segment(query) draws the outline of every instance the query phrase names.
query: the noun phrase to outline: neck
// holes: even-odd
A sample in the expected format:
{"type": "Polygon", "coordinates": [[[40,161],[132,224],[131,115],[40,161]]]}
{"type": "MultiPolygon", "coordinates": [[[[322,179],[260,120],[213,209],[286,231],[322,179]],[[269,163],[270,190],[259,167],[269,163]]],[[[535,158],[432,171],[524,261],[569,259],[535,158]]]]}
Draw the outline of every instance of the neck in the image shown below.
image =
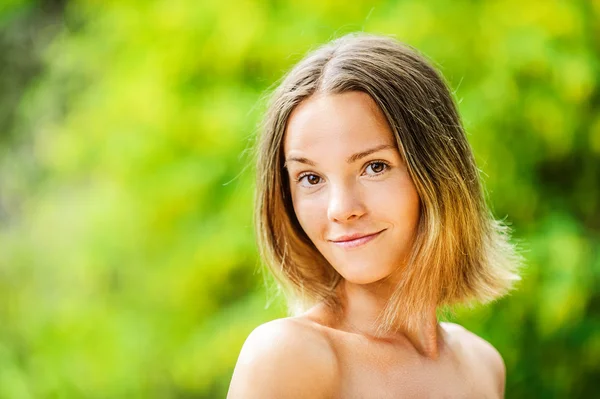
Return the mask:
{"type": "Polygon", "coordinates": [[[342,305],[342,311],[339,317],[339,323],[340,327],[362,335],[370,339],[391,342],[404,341],[408,339],[418,352],[427,357],[436,359],[439,355],[441,332],[437,319],[436,310],[434,304],[428,313],[421,319],[421,323],[415,328],[411,329],[398,325],[394,332],[383,335],[377,334],[377,320],[393,292],[393,286],[384,284],[385,282],[363,285],[354,284],[343,280],[338,288],[338,292],[342,305]]]}

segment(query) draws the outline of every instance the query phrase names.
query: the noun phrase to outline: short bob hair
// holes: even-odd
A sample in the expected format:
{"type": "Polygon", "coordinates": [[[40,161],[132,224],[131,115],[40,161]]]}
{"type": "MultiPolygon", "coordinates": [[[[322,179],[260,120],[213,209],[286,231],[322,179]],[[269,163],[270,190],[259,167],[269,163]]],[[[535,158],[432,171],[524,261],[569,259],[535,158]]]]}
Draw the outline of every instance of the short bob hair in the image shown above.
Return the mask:
{"type": "Polygon", "coordinates": [[[318,251],[299,224],[292,204],[288,177],[284,167],[283,143],[289,117],[298,104],[316,94],[339,94],[352,91],[366,92],[380,108],[387,120],[420,198],[421,211],[412,251],[405,265],[401,265],[401,280],[378,320],[378,332],[390,332],[402,326],[409,329],[415,328],[432,309],[451,305],[491,301],[505,294],[519,278],[517,274],[520,258],[510,241],[508,228],[493,217],[487,206],[477,167],[452,96],[442,77],[418,51],[389,37],[357,33],[341,37],[312,51],[287,74],[273,93],[263,123],[257,147],[257,181],[255,203],[255,226],[261,255],[286,295],[291,313],[296,314],[321,301],[338,310],[342,304],[335,288],[344,279],[318,251]]]}

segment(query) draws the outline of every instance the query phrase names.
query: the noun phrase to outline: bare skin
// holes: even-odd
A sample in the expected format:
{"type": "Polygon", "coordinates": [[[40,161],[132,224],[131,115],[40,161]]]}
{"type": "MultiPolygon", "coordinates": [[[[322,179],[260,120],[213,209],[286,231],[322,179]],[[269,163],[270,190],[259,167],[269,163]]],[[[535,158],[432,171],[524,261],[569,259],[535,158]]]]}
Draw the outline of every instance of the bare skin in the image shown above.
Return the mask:
{"type": "Polygon", "coordinates": [[[420,326],[411,331],[401,328],[386,336],[376,336],[375,322],[397,285],[402,266],[412,247],[420,213],[420,200],[385,117],[371,98],[366,93],[351,92],[337,95],[319,95],[303,101],[292,113],[287,127],[284,148],[294,210],[303,229],[316,247],[344,279],[337,289],[343,306],[342,314],[335,314],[321,303],[300,316],[276,320],[262,325],[250,334],[241,352],[233,375],[228,398],[315,398],[502,398],[504,393],[505,369],[501,356],[489,343],[455,324],[438,322],[434,303],[420,326]],[[357,235],[371,238],[362,244],[347,237],[357,235]]]}
{"type": "Polygon", "coordinates": [[[400,334],[382,339],[363,333],[331,313],[325,305],[318,305],[299,316],[275,320],[262,325],[249,336],[240,355],[232,380],[228,398],[341,398],[345,399],[432,398],[504,398],[505,366],[500,355],[492,345],[457,324],[449,323],[437,323],[435,332],[437,351],[435,358],[423,354],[406,335],[400,334]]]}
{"type": "Polygon", "coordinates": [[[405,335],[399,335],[393,338],[377,339],[339,325],[324,306],[316,306],[303,315],[289,320],[306,325],[321,334],[330,345],[332,356],[336,359],[337,375],[334,381],[330,397],[347,398],[502,398],[504,393],[504,364],[499,354],[490,344],[458,325],[451,323],[438,323],[436,328],[437,354],[435,358],[423,355],[405,335]]]}

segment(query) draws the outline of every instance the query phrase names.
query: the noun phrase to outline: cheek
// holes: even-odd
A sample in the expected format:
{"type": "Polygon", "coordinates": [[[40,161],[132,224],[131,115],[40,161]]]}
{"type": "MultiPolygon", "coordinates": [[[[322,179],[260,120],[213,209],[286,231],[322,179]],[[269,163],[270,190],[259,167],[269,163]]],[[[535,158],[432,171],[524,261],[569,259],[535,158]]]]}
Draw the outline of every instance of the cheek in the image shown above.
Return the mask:
{"type": "Polygon", "coordinates": [[[316,237],[319,237],[321,232],[324,231],[326,220],[326,212],[322,202],[318,198],[317,196],[311,198],[307,197],[293,196],[293,205],[296,216],[301,226],[309,238],[314,241],[316,237]]]}
{"type": "Polygon", "coordinates": [[[407,227],[414,225],[418,221],[420,214],[420,201],[418,196],[415,192],[408,190],[410,191],[404,191],[399,194],[398,198],[395,202],[396,206],[396,210],[398,215],[399,220],[403,221],[407,227]]]}
{"type": "Polygon", "coordinates": [[[377,188],[374,187],[370,194],[371,203],[369,207],[371,211],[379,215],[382,219],[386,219],[405,232],[409,232],[416,228],[420,215],[420,200],[415,188],[411,181],[404,178],[390,180],[385,186],[377,188]]]}

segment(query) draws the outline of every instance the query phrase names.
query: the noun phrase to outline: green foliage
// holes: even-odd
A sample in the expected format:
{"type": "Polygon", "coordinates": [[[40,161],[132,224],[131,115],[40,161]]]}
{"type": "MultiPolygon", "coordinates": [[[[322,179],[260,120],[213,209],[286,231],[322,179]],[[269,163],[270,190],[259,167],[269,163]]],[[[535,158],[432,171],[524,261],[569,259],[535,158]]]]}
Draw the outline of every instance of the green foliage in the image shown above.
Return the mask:
{"type": "MultiPolygon", "coordinates": [[[[142,2],[69,2],[61,30],[44,49],[43,70],[24,92],[20,85],[0,98],[16,98],[9,132],[22,138],[0,144],[0,398],[66,397],[190,397],[209,398],[224,397],[239,350],[247,334],[261,322],[284,315],[280,302],[268,308],[253,237],[251,146],[263,107],[262,94],[308,50],[343,33],[360,30],[394,35],[422,50],[439,65],[455,92],[478,162],[484,173],[494,214],[511,222],[527,259],[522,283],[513,295],[489,306],[458,310],[458,321],[494,344],[504,356],[508,370],[507,397],[592,397],[600,370],[600,41],[600,2],[595,2],[341,1],[282,2],[165,0],[142,2]]],[[[1,21],[17,18],[18,2],[13,2],[1,21]]]]}

